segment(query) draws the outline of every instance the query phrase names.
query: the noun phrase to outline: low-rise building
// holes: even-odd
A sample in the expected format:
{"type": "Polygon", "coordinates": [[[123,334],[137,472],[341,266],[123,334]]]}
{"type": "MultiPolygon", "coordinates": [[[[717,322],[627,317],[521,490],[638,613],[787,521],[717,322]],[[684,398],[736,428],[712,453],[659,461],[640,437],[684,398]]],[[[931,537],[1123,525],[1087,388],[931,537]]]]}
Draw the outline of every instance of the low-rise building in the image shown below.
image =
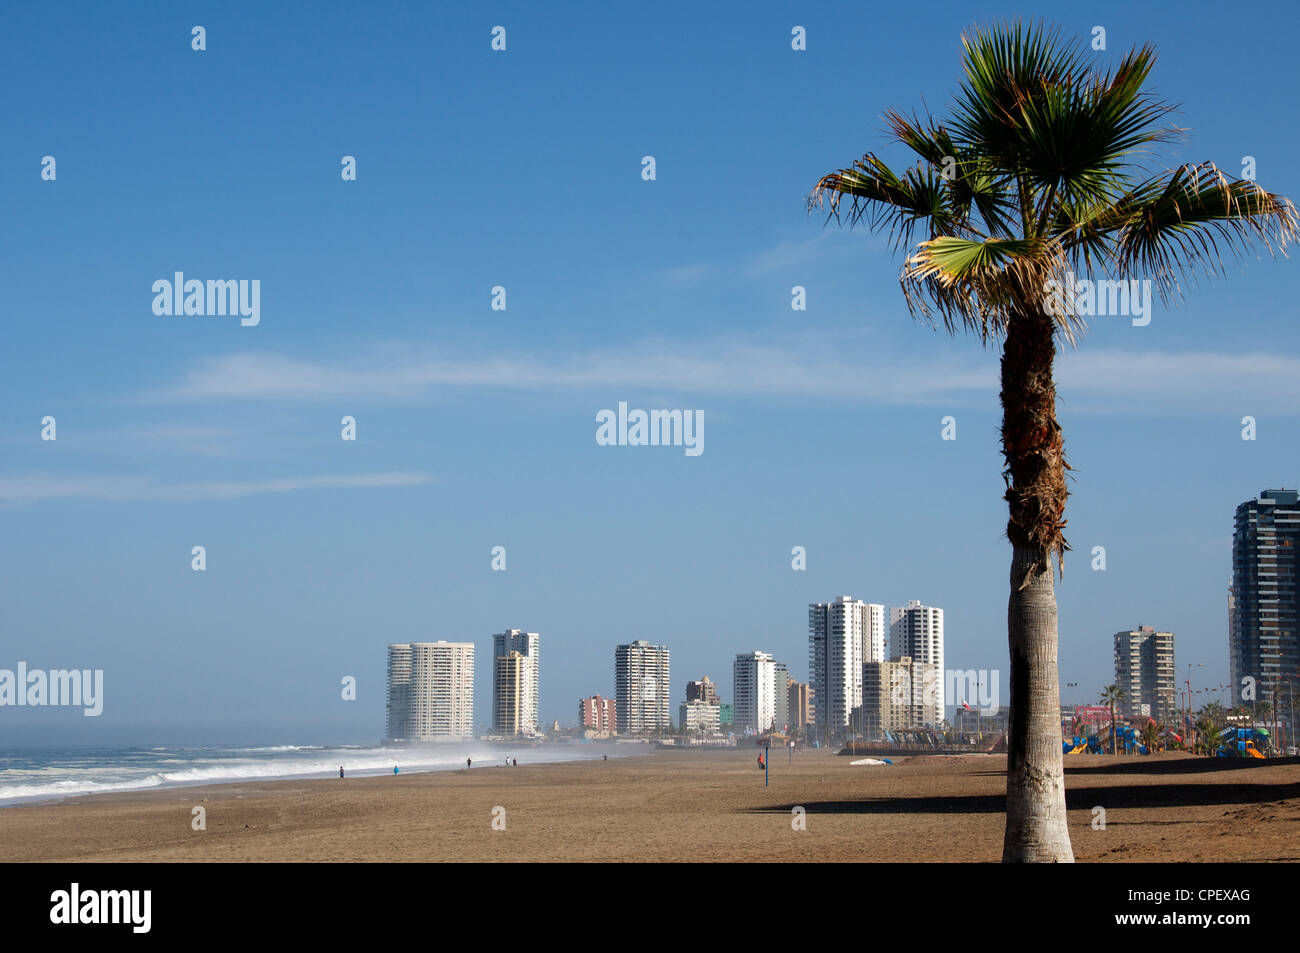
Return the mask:
{"type": "Polygon", "coordinates": [[[721,706],[696,699],[682,703],[679,709],[679,723],[681,733],[688,736],[699,736],[718,735],[721,730],[721,706]]]}
{"type": "Polygon", "coordinates": [[[579,723],[585,729],[596,732],[616,733],[616,700],[596,695],[581,699],[579,703],[579,723]]]}

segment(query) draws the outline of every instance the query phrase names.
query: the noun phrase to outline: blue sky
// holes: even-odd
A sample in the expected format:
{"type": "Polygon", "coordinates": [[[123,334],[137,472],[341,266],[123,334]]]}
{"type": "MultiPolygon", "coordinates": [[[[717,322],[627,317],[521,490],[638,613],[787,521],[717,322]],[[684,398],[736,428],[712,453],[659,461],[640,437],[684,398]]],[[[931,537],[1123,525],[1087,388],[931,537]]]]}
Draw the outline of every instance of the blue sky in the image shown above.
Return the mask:
{"type": "MultiPolygon", "coordinates": [[[[747,4],[744,17],[681,3],[566,10],[562,5],[135,5],[127,12],[86,4],[8,8],[0,73],[8,89],[0,178],[5,214],[4,374],[0,376],[0,666],[104,668],[105,714],[5,709],[6,735],[16,742],[371,742],[383,735],[384,645],[395,640],[473,640],[479,645],[478,718],[490,717],[490,634],[511,626],[542,632],[542,719],[573,720],[580,695],[613,693],[613,646],[640,637],[671,646],[674,699],[706,672],[729,698],[734,653],[763,649],[807,677],[806,604],[844,594],[896,606],[914,598],[945,608],[950,668],[1005,668],[1006,568],[995,353],[912,322],[898,293],[898,257],[884,239],[805,215],[804,198],[818,177],[872,150],[906,161],[883,137],[886,107],[945,109],[956,86],[969,5],[941,2],[846,19],[847,4],[747,4]],[[595,413],[618,405],[703,410],[706,452],[596,445],[595,413]],[[153,314],[151,284],[179,270],[189,277],[260,279],[262,320],[153,314]],[[342,676],[358,678],[358,701],[340,700],[342,676]],[[207,547],[207,572],[190,571],[193,545],[207,547]],[[357,157],[357,181],[340,180],[341,156],[357,157]],[[807,287],[807,311],[790,310],[791,286],[807,287]],[[340,440],[341,416],[356,416],[358,440],[340,440]],[[506,26],[507,51],[490,51],[491,27],[506,26]],[[807,547],[807,572],[790,570],[793,545],[807,547]],[[57,417],[58,441],[39,439],[43,416],[57,417]],[[943,416],[957,417],[957,441],[939,439],[943,416]],[[792,26],[807,28],[807,51],[790,50],[792,26]],[[507,288],[507,311],[490,310],[492,286],[507,288]],[[507,547],[507,571],[489,569],[494,545],[507,547]],[[207,28],[207,51],[190,50],[193,25],[207,28]],[[41,181],[42,156],[56,157],[57,180],[41,181]],[[643,155],[655,156],[657,180],[641,180],[643,155]]],[[[1088,702],[1111,677],[1111,634],[1143,623],[1175,631],[1180,677],[1195,662],[1194,685],[1224,682],[1232,509],[1267,486],[1296,486],[1300,359],[1292,328],[1300,276],[1294,260],[1237,261],[1144,327],[1106,317],[1058,364],[1060,413],[1074,470],[1067,536],[1074,548],[1059,591],[1065,700],[1088,702]],[[1107,547],[1107,571],[1089,570],[1094,545],[1107,547]],[[1258,418],[1258,440],[1239,438],[1246,414],[1258,418]]],[[[1159,162],[1211,160],[1235,175],[1248,154],[1269,191],[1300,195],[1297,131],[1275,105],[1297,83],[1292,5],[1256,4],[1250,43],[1224,43],[1218,5],[1075,4],[1058,23],[1081,43],[1104,25],[1110,61],[1147,40],[1161,52],[1151,85],[1190,130],[1159,162]]],[[[994,3],[982,20],[1037,11],[994,3]]]]}

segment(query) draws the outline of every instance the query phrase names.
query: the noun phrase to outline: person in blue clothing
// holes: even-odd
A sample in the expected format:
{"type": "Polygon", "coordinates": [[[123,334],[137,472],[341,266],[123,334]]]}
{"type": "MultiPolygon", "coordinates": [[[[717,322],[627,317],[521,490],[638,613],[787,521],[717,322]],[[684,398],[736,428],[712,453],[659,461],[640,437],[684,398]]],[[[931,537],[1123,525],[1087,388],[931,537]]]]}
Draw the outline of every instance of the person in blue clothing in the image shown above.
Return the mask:
{"type": "Polygon", "coordinates": [[[339,771],[339,775],[340,779],[344,779],[344,768],[340,765],[339,771]]]}

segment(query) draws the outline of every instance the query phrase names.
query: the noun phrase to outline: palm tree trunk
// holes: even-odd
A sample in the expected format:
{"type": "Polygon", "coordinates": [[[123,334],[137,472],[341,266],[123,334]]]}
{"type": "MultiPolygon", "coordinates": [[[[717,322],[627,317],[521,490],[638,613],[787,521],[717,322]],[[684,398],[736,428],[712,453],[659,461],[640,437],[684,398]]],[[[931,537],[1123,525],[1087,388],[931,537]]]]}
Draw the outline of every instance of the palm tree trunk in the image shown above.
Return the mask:
{"type": "Polygon", "coordinates": [[[1007,816],[1003,862],[1073,862],[1065,805],[1059,700],[1057,611],[1053,574],[1053,554],[1059,561],[1066,546],[1062,533],[1065,497],[1063,444],[1055,414],[1055,391],[1052,373],[1055,349],[1052,321],[1037,310],[1027,309],[1010,320],[1002,362],[1003,448],[1010,515],[1007,533],[1013,549],[1008,610],[1011,721],[1008,739],[1007,816]]]}

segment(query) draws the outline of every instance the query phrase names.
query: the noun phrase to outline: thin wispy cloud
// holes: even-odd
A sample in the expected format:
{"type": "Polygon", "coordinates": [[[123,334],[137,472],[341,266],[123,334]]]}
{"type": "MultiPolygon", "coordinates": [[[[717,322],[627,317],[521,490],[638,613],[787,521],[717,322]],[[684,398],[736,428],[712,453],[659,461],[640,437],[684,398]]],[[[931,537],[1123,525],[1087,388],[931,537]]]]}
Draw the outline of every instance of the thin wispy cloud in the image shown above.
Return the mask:
{"type": "MultiPolygon", "coordinates": [[[[1085,349],[1063,356],[1056,373],[1060,387],[1092,397],[1167,403],[1172,399],[1189,402],[1192,407],[1217,407],[1230,412],[1232,400],[1258,401],[1265,396],[1291,406],[1287,413],[1295,413],[1300,395],[1300,358],[1272,353],[1225,354],[1216,352],[1092,351],[1085,349]]],[[[1279,407],[1269,406],[1269,412],[1279,412],[1279,407]]]]}
{"type": "Polygon", "coordinates": [[[104,475],[67,476],[44,474],[0,476],[0,503],[19,504],[55,500],[85,500],[111,502],[129,502],[148,501],[183,502],[238,499],[251,496],[309,490],[415,486],[430,483],[433,479],[428,473],[400,472],[338,476],[310,476],[257,480],[167,483],[159,482],[147,477],[104,475]]]}
{"type": "Polygon", "coordinates": [[[845,241],[843,236],[832,230],[822,230],[812,237],[794,240],[782,241],[775,246],[754,256],[745,268],[745,276],[752,278],[761,277],[798,266],[807,265],[834,254],[860,253],[861,249],[858,244],[845,241]]]}
{"type": "MultiPolygon", "coordinates": [[[[807,237],[784,239],[762,250],[748,254],[738,254],[712,261],[698,261],[668,268],[664,273],[665,280],[675,284],[696,284],[705,280],[730,281],[747,281],[780,273],[837,257],[862,253],[863,246],[861,242],[847,240],[835,229],[825,229],[807,237]]],[[[878,239],[869,236],[868,240],[880,243],[878,239]]]]}
{"type": "MultiPolygon", "coordinates": [[[[873,346],[836,347],[812,337],[764,344],[737,340],[645,342],[637,346],[558,356],[527,352],[481,354],[441,351],[420,354],[406,348],[368,357],[322,360],[263,353],[237,353],[204,360],[151,399],[162,401],[325,401],[351,399],[398,403],[426,400],[444,391],[471,390],[565,394],[636,390],[667,394],[749,397],[906,406],[942,406],[988,401],[998,390],[996,355],[992,350],[914,350],[905,355],[884,352],[873,346]]],[[[1276,354],[1091,350],[1064,353],[1057,363],[1058,390],[1070,411],[1253,413],[1267,400],[1269,413],[1300,413],[1300,358],[1276,354]]]]}
{"type": "Polygon", "coordinates": [[[657,342],[623,350],[592,351],[579,356],[555,357],[524,353],[484,356],[440,353],[418,357],[314,361],[269,354],[235,354],[209,359],[196,366],[174,387],[154,396],[161,400],[291,400],[312,401],[358,398],[399,401],[424,399],[442,389],[484,389],[506,391],[578,392],[630,388],[676,393],[801,398],[898,403],[939,401],[964,392],[986,392],[997,383],[991,363],[960,362],[938,358],[903,365],[877,356],[864,362],[860,355],[838,354],[833,349],[735,342],[668,344],[657,342]]]}

